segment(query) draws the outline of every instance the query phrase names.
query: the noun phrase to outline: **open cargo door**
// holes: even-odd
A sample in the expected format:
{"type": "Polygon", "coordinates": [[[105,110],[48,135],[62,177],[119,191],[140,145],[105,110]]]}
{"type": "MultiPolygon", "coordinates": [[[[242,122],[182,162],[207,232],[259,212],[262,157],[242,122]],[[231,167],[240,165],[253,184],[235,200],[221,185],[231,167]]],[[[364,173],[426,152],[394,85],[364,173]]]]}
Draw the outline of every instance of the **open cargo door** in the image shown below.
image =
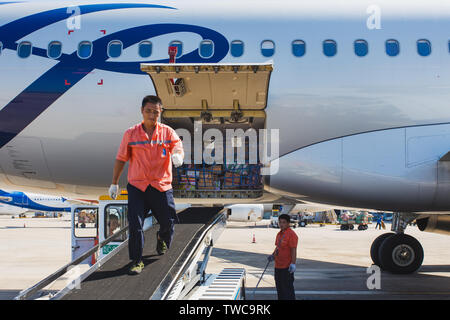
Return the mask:
{"type": "Polygon", "coordinates": [[[161,115],[161,121],[175,129],[182,138],[185,151],[185,164],[175,170],[173,183],[175,196],[180,198],[257,198],[262,195],[263,189],[261,171],[262,165],[259,160],[260,129],[265,129],[266,121],[266,114],[264,110],[267,104],[270,76],[274,66],[270,63],[248,64],[151,64],[142,63],[141,70],[149,74],[158,96],[162,99],[164,111],[161,115]],[[237,155],[230,158],[227,147],[242,153],[237,155]],[[228,128],[236,131],[236,135],[230,139],[228,128]],[[200,143],[193,138],[202,132],[200,143]],[[223,153],[222,161],[217,161],[217,155],[223,153]]]}

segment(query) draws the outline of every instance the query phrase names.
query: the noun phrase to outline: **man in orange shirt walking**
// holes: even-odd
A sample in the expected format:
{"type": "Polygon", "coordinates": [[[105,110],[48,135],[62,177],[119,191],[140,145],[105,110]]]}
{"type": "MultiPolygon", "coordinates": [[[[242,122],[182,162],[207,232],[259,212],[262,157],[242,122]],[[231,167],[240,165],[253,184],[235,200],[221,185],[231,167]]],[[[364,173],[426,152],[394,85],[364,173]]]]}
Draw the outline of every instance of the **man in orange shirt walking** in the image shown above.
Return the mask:
{"type": "Polygon", "coordinates": [[[277,220],[281,230],[277,235],[275,243],[276,247],[272,255],[268,256],[269,261],[275,260],[275,271],[274,275],[278,297],[279,300],[295,300],[295,292],[293,284],[294,280],[294,273],[296,269],[297,247],[298,241],[298,237],[294,231],[290,227],[290,216],[286,214],[281,214],[277,220]]]}
{"type": "Polygon", "coordinates": [[[162,101],[158,96],[145,96],[142,102],[141,110],[143,121],[127,129],[124,134],[115,161],[112,182],[109,191],[111,198],[115,199],[119,190],[118,181],[126,162],[130,161],[128,171],[128,182],[127,186],[128,196],[129,248],[129,256],[132,263],[129,271],[133,274],[139,274],[144,267],[142,256],[144,240],[143,224],[149,209],[160,225],[160,229],[157,235],[157,254],[164,254],[170,246],[173,237],[174,223],[178,220],[176,213],[172,187],[172,163],[176,168],[182,164],[184,155],[182,143],[175,130],[168,126],[160,123],[158,119],[162,111],[162,101]]]}

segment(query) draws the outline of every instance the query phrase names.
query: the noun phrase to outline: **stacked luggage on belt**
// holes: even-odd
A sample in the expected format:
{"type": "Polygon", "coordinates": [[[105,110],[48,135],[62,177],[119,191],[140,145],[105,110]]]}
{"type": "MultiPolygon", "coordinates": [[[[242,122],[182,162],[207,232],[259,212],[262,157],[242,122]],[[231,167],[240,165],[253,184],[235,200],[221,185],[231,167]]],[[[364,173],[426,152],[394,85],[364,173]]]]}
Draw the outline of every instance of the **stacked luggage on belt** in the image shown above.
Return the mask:
{"type": "Polygon", "coordinates": [[[261,164],[231,164],[226,166],[223,182],[223,189],[258,189],[262,187],[261,172],[261,164]]]}
{"type": "Polygon", "coordinates": [[[262,189],[261,164],[218,164],[208,165],[204,163],[202,164],[186,164],[176,168],[173,174],[173,188],[176,190],[197,191],[206,190],[214,191],[227,190],[247,190],[262,189]]]}

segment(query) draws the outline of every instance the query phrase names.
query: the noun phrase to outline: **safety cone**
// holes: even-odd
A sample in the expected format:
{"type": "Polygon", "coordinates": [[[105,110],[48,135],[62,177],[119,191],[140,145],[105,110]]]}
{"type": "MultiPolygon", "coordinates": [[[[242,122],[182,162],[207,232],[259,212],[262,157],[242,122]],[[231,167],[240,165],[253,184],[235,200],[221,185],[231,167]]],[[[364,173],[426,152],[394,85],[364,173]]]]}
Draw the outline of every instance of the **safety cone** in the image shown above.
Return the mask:
{"type": "Polygon", "coordinates": [[[26,228],[25,222],[23,227],[26,228]]]}
{"type": "Polygon", "coordinates": [[[253,238],[252,243],[256,243],[255,235],[253,232],[253,238]]]}

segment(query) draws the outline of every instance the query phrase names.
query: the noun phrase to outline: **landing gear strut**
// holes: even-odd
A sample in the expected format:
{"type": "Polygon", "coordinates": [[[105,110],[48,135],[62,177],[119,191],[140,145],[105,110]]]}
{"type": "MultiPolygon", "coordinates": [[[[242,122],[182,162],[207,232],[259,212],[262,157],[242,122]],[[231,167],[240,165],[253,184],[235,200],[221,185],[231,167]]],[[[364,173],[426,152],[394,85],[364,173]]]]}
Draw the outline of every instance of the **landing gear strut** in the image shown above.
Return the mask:
{"type": "Polygon", "coordinates": [[[404,231],[409,222],[413,221],[415,218],[415,214],[401,213],[394,213],[392,224],[392,233],[383,234],[375,239],[371,247],[371,257],[374,264],[389,272],[400,274],[405,274],[414,272],[419,269],[423,261],[424,253],[420,242],[411,236],[404,234],[404,231]]]}

